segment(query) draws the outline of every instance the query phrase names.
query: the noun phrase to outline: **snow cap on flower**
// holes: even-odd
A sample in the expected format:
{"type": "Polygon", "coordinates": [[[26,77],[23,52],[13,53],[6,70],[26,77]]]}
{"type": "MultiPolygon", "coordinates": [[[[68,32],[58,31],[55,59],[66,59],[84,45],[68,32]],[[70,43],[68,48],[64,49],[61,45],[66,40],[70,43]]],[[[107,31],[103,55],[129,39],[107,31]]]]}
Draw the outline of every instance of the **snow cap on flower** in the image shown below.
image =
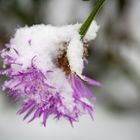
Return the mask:
{"type": "Polygon", "coordinates": [[[100,27],[99,28],[99,24],[98,26],[95,20],[93,21],[92,22],[92,23],[89,28],[85,36],[84,35],[84,39],[90,41],[95,39],[98,31],[100,27]]]}
{"type": "MultiPolygon", "coordinates": [[[[99,86],[101,85],[97,82],[84,76],[82,72],[84,67],[84,54],[84,46],[79,33],[80,24],[71,25],[59,27],[55,27],[50,25],[45,25],[35,25],[30,27],[26,26],[22,28],[18,28],[14,36],[10,41],[7,48],[1,51],[1,55],[4,60],[4,65],[10,65],[1,73],[6,75],[9,79],[3,83],[3,89],[8,91],[9,95],[13,97],[17,100],[22,100],[22,107],[18,113],[21,114],[26,112],[25,119],[33,113],[33,116],[30,121],[31,121],[38,117],[43,116],[43,124],[46,125],[46,120],[49,115],[53,115],[56,119],[63,118],[68,120],[72,123],[73,121],[77,121],[80,115],[84,112],[88,112],[92,117],[93,105],[89,102],[96,101],[93,95],[85,85],[83,80],[87,81],[89,84],[99,86]]],[[[89,41],[95,38],[98,28],[99,28],[95,21],[94,21],[84,38],[89,41]]]]}

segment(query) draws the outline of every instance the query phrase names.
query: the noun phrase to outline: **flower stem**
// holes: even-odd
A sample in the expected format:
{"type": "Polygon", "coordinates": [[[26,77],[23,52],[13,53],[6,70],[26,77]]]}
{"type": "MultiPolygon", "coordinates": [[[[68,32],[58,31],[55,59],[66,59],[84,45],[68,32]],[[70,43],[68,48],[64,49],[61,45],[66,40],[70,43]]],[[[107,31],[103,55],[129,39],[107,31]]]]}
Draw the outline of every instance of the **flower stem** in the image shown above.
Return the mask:
{"type": "Polygon", "coordinates": [[[82,40],[85,35],[93,20],[96,15],[101,7],[105,1],[106,0],[97,0],[97,1],[90,15],[89,16],[82,25],[80,29],[79,33],[81,36],[81,38],[82,40]]]}

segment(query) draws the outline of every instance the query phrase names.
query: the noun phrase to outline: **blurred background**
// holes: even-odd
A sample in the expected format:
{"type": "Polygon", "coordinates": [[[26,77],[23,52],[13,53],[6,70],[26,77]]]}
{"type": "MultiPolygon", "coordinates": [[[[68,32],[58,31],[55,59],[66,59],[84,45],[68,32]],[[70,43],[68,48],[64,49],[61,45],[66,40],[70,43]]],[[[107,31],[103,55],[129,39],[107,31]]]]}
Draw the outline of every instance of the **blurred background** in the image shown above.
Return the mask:
{"type": "MultiPolygon", "coordinates": [[[[86,140],[106,140],[104,139],[113,140],[140,140],[140,65],[140,0],[107,0],[96,18],[97,21],[101,28],[100,29],[97,38],[92,42],[90,42],[90,53],[88,58],[89,62],[84,72],[89,76],[101,82],[103,86],[99,89],[90,87],[97,99],[97,102],[95,108],[94,121],[91,120],[89,116],[85,115],[80,119],[80,122],[74,124],[74,128],[71,127],[67,121],[56,121],[49,117],[46,128],[43,127],[40,122],[42,120],[35,121],[32,123],[28,124],[22,120],[22,116],[15,115],[19,107],[18,103],[14,103],[6,94],[0,91],[0,140],[32,140],[30,139],[39,140],[86,140]]],[[[4,48],[4,44],[9,42],[9,40],[13,35],[16,28],[27,25],[40,24],[64,25],[82,22],[87,18],[95,2],[95,0],[40,0],[0,0],[0,49],[4,48]]],[[[0,82],[4,79],[0,78],[0,82]]],[[[2,59],[0,62],[2,65],[2,59]]]]}

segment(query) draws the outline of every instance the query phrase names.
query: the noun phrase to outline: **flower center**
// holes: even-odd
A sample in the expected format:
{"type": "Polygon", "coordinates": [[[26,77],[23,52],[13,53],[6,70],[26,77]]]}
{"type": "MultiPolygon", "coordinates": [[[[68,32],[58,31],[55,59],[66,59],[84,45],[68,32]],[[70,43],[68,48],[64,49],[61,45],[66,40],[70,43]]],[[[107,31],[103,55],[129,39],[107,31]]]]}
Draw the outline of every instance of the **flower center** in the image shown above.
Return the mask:
{"type": "Polygon", "coordinates": [[[59,67],[63,69],[63,71],[67,74],[65,75],[69,75],[71,72],[71,71],[69,63],[67,56],[67,54],[66,50],[57,58],[58,66],[59,67]]]}
{"type": "MultiPolygon", "coordinates": [[[[58,55],[56,62],[56,65],[64,71],[66,75],[68,75],[72,72],[71,71],[69,63],[67,56],[67,47],[69,43],[70,42],[66,43],[68,42],[64,42],[63,45],[64,45],[66,49],[64,50],[63,51],[60,55],[59,53],[59,57],[58,55]]],[[[87,57],[88,55],[88,49],[89,43],[87,41],[83,41],[84,52],[83,53],[83,58],[87,57]]]]}

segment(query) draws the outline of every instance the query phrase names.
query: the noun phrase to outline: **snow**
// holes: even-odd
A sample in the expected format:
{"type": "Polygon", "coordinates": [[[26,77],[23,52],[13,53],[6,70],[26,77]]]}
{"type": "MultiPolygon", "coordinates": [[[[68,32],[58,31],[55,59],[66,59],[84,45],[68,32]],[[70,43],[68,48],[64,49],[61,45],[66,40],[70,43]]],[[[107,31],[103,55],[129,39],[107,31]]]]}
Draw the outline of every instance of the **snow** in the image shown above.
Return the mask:
{"type": "MultiPolygon", "coordinates": [[[[37,66],[44,71],[51,70],[56,68],[56,66],[54,63],[54,61],[58,56],[60,54],[65,50],[67,50],[67,55],[70,66],[71,71],[76,73],[79,75],[81,75],[83,68],[83,44],[80,38],[79,31],[81,24],[76,23],[78,24],[57,27],[49,25],[45,25],[41,24],[42,25],[34,25],[30,27],[26,26],[21,28],[18,28],[14,36],[10,41],[10,48],[11,48],[9,52],[10,55],[15,58],[17,63],[22,64],[22,68],[25,69],[30,66],[33,59],[34,57],[34,61],[37,66]],[[68,43],[68,45],[63,45],[64,42],[68,43]]],[[[97,32],[99,28],[95,21],[94,20],[86,35],[84,39],[89,40],[95,39],[96,35],[97,32]]],[[[17,69],[14,64],[15,70],[17,69]]]]}

